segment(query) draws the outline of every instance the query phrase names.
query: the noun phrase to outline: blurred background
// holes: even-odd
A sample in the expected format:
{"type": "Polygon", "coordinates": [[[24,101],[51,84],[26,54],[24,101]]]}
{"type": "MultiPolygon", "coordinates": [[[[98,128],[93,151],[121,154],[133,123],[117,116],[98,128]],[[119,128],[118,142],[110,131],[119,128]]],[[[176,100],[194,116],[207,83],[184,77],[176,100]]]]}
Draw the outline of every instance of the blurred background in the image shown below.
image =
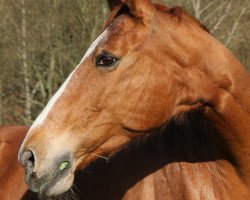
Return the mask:
{"type": "MultiPolygon", "coordinates": [[[[30,125],[44,107],[48,101],[81,59],[91,43],[96,37],[109,13],[109,9],[105,0],[0,0],[0,124],[23,124],[30,125]]],[[[177,5],[181,6],[198,19],[210,30],[212,35],[219,40],[228,48],[233,52],[250,72],[250,0],[159,0],[155,2],[171,5],[177,5]]]]}

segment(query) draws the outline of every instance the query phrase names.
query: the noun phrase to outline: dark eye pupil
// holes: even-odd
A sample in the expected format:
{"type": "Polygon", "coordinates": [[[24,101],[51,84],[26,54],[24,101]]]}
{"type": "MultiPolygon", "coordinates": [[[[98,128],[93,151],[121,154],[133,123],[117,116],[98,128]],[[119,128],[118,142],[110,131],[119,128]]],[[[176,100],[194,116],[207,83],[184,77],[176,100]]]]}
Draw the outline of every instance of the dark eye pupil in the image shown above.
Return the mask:
{"type": "Polygon", "coordinates": [[[116,63],[118,59],[112,56],[108,55],[99,55],[101,56],[97,57],[96,64],[97,66],[108,67],[112,66],[116,63]]]}
{"type": "Polygon", "coordinates": [[[108,56],[104,56],[100,61],[100,64],[105,65],[107,65],[112,64],[115,60],[115,59],[108,56]]]}

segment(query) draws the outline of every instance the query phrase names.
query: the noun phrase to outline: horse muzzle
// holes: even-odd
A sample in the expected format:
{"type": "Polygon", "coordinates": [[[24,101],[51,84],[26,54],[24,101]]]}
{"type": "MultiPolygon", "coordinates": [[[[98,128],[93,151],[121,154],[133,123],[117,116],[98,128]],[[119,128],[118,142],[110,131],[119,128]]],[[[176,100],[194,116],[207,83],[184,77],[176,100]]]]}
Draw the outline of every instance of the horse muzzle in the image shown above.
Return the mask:
{"type": "Polygon", "coordinates": [[[27,184],[31,191],[38,193],[43,196],[55,196],[62,193],[71,187],[71,183],[67,183],[71,178],[74,174],[71,174],[72,162],[72,157],[70,153],[66,153],[53,159],[48,159],[51,161],[46,164],[46,159],[41,162],[35,155],[32,150],[27,150],[20,156],[20,161],[23,166],[25,170],[25,180],[27,184]],[[39,162],[44,163],[43,166],[39,165],[39,162]],[[66,185],[69,185],[66,190],[66,185]]]}

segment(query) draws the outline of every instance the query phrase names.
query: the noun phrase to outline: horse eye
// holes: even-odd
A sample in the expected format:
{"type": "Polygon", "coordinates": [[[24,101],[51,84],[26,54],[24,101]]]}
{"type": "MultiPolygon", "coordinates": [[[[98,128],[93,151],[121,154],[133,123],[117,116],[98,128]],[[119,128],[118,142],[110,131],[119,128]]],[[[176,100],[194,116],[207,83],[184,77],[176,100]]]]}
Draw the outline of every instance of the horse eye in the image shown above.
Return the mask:
{"type": "Polygon", "coordinates": [[[105,53],[100,55],[96,58],[96,66],[103,67],[111,67],[115,65],[119,59],[114,56],[110,54],[105,53]]]}

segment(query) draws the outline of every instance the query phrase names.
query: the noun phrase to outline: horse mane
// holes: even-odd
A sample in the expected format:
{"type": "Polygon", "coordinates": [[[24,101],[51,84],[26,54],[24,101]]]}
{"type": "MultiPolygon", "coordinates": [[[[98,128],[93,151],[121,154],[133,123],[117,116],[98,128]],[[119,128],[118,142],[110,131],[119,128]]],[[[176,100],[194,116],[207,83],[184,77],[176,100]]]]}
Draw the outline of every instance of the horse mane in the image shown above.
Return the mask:
{"type": "Polygon", "coordinates": [[[140,137],[130,145],[126,147],[128,150],[131,149],[139,148],[146,144],[149,144],[154,147],[160,145],[161,151],[165,155],[163,156],[167,159],[167,163],[176,162],[187,162],[191,163],[200,162],[207,162],[219,160],[225,160],[229,162],[234,166],[237,166],[237,163],[222,137],[212,125],[203,116],[199,111],[189,111],[189,112],[180,114],[180,115],[171,119],[161,126],[155,129],[145,137],[140,137]]]}

